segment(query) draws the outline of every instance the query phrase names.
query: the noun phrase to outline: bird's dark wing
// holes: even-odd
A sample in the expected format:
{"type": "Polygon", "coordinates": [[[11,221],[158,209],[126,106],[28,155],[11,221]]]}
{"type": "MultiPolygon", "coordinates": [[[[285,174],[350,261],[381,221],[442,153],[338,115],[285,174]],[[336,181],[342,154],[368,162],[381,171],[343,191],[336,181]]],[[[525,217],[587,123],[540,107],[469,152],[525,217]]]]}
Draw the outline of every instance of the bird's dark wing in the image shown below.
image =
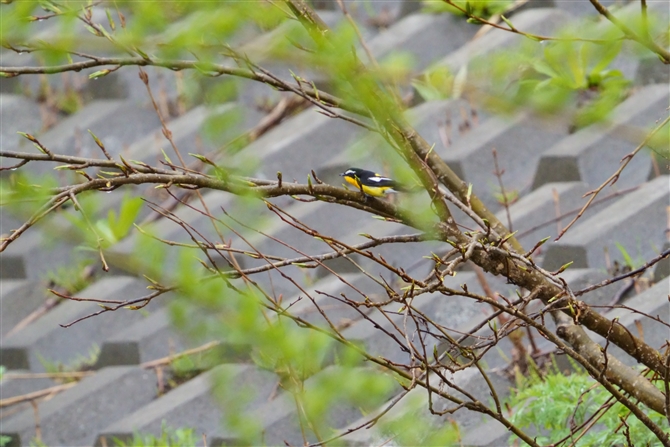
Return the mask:
{"type": "Polygon", "coordinates": [[[406,191],[407,189],[394,180],[386,177],[378,176],[374,176],[366,179],[369,186],[385,187],[389,187],[397,191],[406,191]]]}

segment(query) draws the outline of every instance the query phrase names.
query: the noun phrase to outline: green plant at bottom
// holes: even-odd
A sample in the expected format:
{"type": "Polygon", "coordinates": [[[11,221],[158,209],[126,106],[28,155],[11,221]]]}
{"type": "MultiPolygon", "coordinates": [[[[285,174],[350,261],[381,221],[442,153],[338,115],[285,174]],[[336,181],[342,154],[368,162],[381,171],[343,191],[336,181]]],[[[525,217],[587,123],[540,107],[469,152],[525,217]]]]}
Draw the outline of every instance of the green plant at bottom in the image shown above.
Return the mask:
{"type": "MultiPolygon", "coordinates": [[[[538,372],[532,372],[530,377],[519,380],[518,388],[512,391],[508,404],[512,408],[511,422],[524,430],[531,428],[537,431],[536,441],[541,445],[552,444],[566,438],[565,445],[574,445],[580,447],[610,445],[661,446],[660,441],[645,425],[632,415],[628,409],[619,403],[612,403],[611,395],[601,386],[583,371],[575,372],[569,375],[563,374],[555,365],[543,378],[538,372]],[[571,435],[571,431],[588,421],[585,427],[590,427],[582,437],[583,428],[578,429],[571,435]],[[595,413],[597,419],[591,428],[590,419],[595,413]]],[[[642,407],[646,414],[658,425],[666,430],[670,429],[664,416],[642,407]]],[[[509,442],[514,442],[519,438],[512,436],[509,442]]]]}
{"type": "Polygon", "coordinates": [[[169,427],[163,420],[160,435],[156,436],[152,434],[140,433],[135,433],[130,441],[126,442],[117,438],[114,439],[114,445],[118,447],[176,447],[195,446],[197,443],[197,437],[193,428],[176,428],[169,427]]]}
{"type": "Polygon", "coordinates": [[[97,344],[90,347],[87,355],[79,354],[72,360],[69,363],[65,364],[61,362],[48,360],[38,353],[37,357],[43,367],[47,373],[52,373],[71,372],[91,370],[95,364],[96,364],[100,354],[100,348],[97,344]]]}

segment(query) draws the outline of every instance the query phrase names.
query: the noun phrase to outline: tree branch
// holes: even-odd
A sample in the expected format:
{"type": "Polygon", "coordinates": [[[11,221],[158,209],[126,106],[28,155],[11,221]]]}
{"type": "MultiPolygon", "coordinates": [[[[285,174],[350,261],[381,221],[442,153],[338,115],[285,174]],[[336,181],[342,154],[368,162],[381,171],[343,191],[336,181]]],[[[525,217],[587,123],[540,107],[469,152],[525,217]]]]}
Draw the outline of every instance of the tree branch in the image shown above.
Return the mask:
{"type": "MultiPolygon", "coordinates": [[[[657,54],[664,64],[670,64],[670,52],[662,48],[654,41],[646,36],[643,37],[639,36],[618,19],[604,6],[597,0],[589,0],[597,11],[611,22],[628,38],[644,46],[651,51],[657,54]]],[[[646,23],[646,4],[644,4],[643,11],[643,18],[646,23]]]]}
{"type": "MultiPolygon", "coordinates": [[[[83,61],[53,66],[33,67],[6,67],[0,66],[0,75],[9,76],[16,76],[24,74],[51,74],[72,71],[77,72],[84,69],[107,66],[153,66],[166,68],[176,71],[191,69],[199,70],[204,76],[215,77],[223,75],[235,76],[260,82],[283,91],[290,91],[288,84],[276,78],[263,73],[247,69],[232,67],[226,65],[187,60],[166,60],[150,57],[106,57],[90,56],[90,60],[83,61]]],[[[365,109],[315,88],[312,84],[305,84],[302,89],[304,94],[322,103],[368,117],[369,113],[365,109]]]]}

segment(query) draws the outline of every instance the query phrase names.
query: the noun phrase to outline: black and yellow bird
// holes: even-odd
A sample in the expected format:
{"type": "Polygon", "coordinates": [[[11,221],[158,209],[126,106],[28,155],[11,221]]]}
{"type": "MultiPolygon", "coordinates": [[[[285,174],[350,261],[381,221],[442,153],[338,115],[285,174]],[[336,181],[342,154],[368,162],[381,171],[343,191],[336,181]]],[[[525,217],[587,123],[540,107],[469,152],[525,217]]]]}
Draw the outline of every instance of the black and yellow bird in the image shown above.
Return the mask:
{"type": "Polygon", "coordinates": [[[341,174],[346,182],[354,186],[368,196],[377,197],[382,197],[388,194],[400,192],[406,189],[400,185],[395,181],[387,177],[382,176],[371,171],[358,168],[350,168],[341,174]]]}

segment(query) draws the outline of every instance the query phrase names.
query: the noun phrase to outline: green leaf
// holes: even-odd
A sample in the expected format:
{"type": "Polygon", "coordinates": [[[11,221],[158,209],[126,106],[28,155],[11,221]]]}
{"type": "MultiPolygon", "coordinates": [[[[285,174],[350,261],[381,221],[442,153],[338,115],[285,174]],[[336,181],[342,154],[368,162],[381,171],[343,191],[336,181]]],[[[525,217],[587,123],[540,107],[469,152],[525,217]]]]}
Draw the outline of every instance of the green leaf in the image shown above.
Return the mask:
{"type": "Polygon", "coordinates": [[[106,75],[110,73],[110,70],[108,69],[104,69],[102,70],[96,71],[90,74],[89,74],[88,78],[91,79],[95,79],[106,76],[106,75]]]}
{"type": "Polygon", "coordinates": [[[632,268],[634,267],[634,262],[632,258],[624,247],[619,242],[615,242],[615,244],[622,256],[626,265],[632,268]]]}
{"type": "Polygon", "coordinates": [[[511,29],[515,29],[515,28],[511,22],[503,15],[500,15],[500,17],[510,28],[511,29]]]}
{"type": "MultiPolygon", "coordinates": [[[[103,220],[95,221],[95,228],[97,233],[99,237],[103,239],[101,243],[104,248],[106,248],[118,242],[118,240],[115,235],[109,220],[103,220]]],[[[110,210],[110,214],[114,212],[110,210]]]]}
{"type": "Polygon", "coordinates": [[[602,45],[598,47],[599,52],[598,50],[595,54],[599,56],[599,60],[593,67],[591,71],[598,73],[604,71],[615,58],[617,57],[621,50],[623,44],[623,40],[617,40],[606,44],[602,45]]]}
{"type": "Polygon", "coordinates": [[[173,164],[171,160],[167,155],[163,149],[161,147],[161,151],[165,159],[169,164],[173,164]]]}
{"type": "Polygon", "coordinates": [[[139,197],[135,197],[125,196],[122,202],[119,214],[119,218],[114,229],[114,233],[119,240],[124,238],[128,233],[132,227],[135,220],[139,214],[143,203],[143,200],[139,197]]]}
{"type": "Polygon", "coordinates": [[[533,62],[533,68],[538,72],[544,74],[550,78],[554,78],[559,77],[558,73],[544,60],[538,59],[533,62]]]}
{"type": "Polygon", "coordinates": [[[89,129],[87,129],[89,133],[92,137],[93,138],[95,143],[100,147],[104,147],[102,143],[96,135],[89,129]]]}
{"type": "Polygon", "coordinates": [[[115,23],[108,8],[106,8],[105,11],[110,27],[114,32],[115,29],[115,23]]]}

